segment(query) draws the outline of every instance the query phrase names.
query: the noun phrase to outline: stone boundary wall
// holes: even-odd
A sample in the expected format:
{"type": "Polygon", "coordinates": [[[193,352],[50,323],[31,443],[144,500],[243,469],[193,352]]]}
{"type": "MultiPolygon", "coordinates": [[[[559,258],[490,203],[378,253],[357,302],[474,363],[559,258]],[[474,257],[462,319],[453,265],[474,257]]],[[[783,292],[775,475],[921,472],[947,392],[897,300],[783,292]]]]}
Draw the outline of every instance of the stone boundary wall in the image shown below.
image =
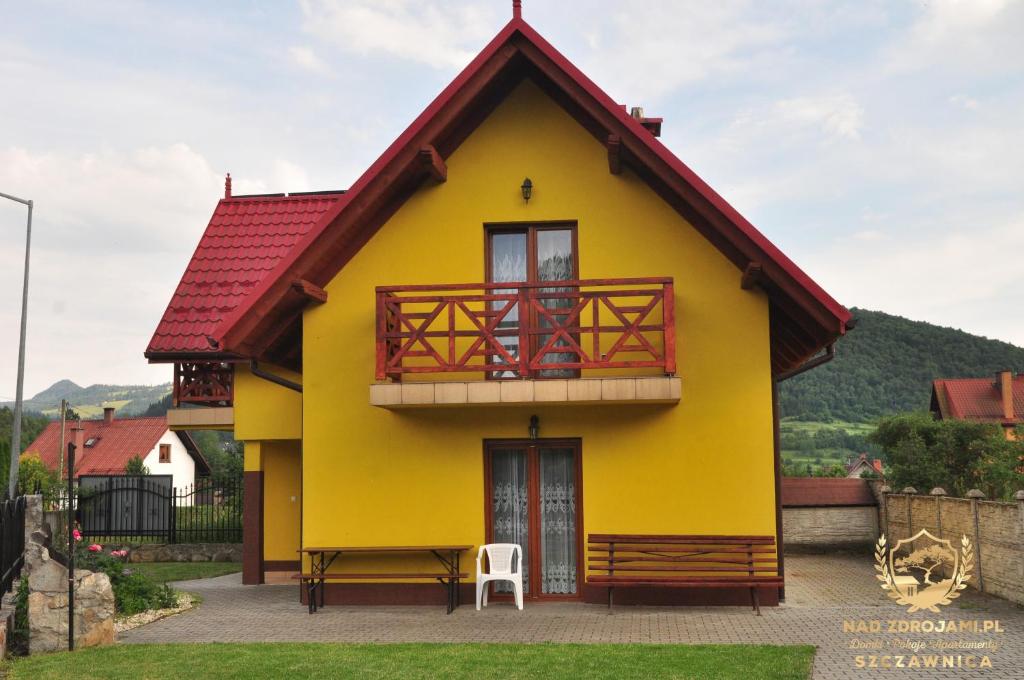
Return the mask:
{"type": "Polygon", "coordinates": [[[129,551],[128,562],[242,562],[242,544],[200,543],[162,544],[153,543],[128,545],[122,546],[129,551]]]}
{"type": "Polygon", "coordinates": [[[784,548],[788,552],[807,552],[856,551],[868,554],[879,536],[878,512],[875,506],[822,506],[818,507],[798,507],[782,508],[784,548]]]}
{"type": "Polygon", "coordinates": [[[969,586],[1024,605],[1024,491],[1017,491],[1015,503],[987,501],[979,490],[970,490],[967,498],[948,497],[940,487],[924,495],[909,487],[898,493],[878,484],[872,486],[879,498],[879,524],[890,546],[925,529],[938,538],[947,539],[959,550],[962,535],[966,535],[974,547],[975,565],[969,586]]]}

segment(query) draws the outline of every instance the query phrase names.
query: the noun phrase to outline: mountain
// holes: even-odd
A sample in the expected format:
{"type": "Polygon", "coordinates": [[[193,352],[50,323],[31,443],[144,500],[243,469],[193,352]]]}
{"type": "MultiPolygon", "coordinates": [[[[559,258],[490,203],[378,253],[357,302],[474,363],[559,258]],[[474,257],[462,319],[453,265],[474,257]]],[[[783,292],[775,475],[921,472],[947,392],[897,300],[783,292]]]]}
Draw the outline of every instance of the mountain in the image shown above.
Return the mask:
{"type": "Polygon", "coordinates": [[[1005,342],[974,335],[959,330],[911,320],[877,311],[851,308],[858,325],[837,343],[836,357],[826,364],[780,384],[780,414],[787,419],[826,422],[837,420],[862,423],[889,413],[928,409],[932,380],[941,377],[988,377],[1001,370],[1024,371],[1024,349],[1005,342]]]}
{"type": "MultiPolygon", "coordinates": [[[[100,384],[82,387],[67,379],[57,382],[24,402],[24,411],[29,412],[37,412],[54,419],[59,417],[59,408],[61,399],[68,399],[71,406],[83,419],[101,417],[103,406],[114,406],[120,416],[142,415],[152,403],[161,401],[171,390],[171,383],[157,385],[112,385],[100,384]]],[[[13,408],[12,401],[0,405],[13,408]]]]}

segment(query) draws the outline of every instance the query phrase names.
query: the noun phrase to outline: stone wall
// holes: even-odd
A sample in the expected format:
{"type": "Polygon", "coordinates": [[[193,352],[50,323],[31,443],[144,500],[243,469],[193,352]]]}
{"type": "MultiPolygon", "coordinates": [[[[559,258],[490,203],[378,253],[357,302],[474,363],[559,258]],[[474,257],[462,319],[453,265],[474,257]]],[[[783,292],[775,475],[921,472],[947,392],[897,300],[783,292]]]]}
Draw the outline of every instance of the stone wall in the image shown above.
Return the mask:
{"type": "Polygon", "coordinates": [[[973,545],[975,553],[975,567],[969,585],[982,591],[996,595],[1024,605],[1024,492],[1017,492],[1017,502],[994,502],[985,500],[980,491],[972,490],[965,499],[946,496],[942,489],[936,489],[927,495],[918,494],[914,489],[907,489],[905,493],[892,493],[884,486],[878,490],[880,501],[879,510],[881,529],[887,536],[890,547],[924,529],[939,538],[950,540],[955,547],[959,548],[962,535],[966,535],[973,545]]]}
{"type": "MultiPolygon", "coordinates": [[[[29,652],[34,653],[66,649],[68,636],[68,569],[49,553],[51,535],[48,526],[43,522],[42,501],[41,496],[31,496],[26,498],[25,543],[25,561],[22,574],[28,577],[29,652]]],[[[113,589],[106,574],[75,569],[75,645],[79,647],[113,644],[115,603],[113,589]]]]}
{"type": "Polygon", "coordinates": [[[124,546],[129,552],[128,561],[133,562],[242,562],[242,544],[194,543],[192,544],[141,544],[124,546]]]}
{"type": "Polygon", "coordinates": [[[837,550],[862,551],[867,555],[878,537],[878,513],[876,508],[871,506],[854,507],[833,506],[829,507],[792,507],[783,509],[783,534],[786,551],[811,552],[837,550]]]}

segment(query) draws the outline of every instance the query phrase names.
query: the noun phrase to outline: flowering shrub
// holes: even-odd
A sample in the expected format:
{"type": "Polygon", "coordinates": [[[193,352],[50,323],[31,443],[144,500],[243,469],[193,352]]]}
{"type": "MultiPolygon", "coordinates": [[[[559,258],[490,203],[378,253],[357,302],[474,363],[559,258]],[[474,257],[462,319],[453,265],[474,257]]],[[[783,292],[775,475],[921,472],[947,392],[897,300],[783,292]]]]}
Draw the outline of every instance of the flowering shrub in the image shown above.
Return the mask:
{"type": "MultiPolygon", "coordinates": [[[[100,544],[91,544],[84,550],[76,550],[76,567],[107,574],[113,587],[117,612],[129,616],[143,611],[173,607],[177,605],[177,592],[166,585],[157,585],[143,575],[124,567],[128,554],[126,549],[113,550],[105,553],[100,544]]],[[[80,534],[75,528],[76,540],[80,534]]]]}

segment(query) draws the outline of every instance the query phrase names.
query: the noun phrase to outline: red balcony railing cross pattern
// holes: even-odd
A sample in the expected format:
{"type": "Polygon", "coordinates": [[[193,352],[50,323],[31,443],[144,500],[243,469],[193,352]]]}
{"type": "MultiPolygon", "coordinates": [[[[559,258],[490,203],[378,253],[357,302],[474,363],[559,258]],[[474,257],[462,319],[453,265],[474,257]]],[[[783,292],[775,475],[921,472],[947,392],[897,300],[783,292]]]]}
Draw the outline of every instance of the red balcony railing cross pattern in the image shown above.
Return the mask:
{"type": "Polygon", "coordinates": [[[234,371],[231,363],[215,362],[176,362],[174,366],[173,405],[177,407],[184,403],[199,404],[218,406],[231,406],[233,402],[233,385],[234,371]]]}
{"type": "Polygon", "coordinates": [[[660,368],[669,376],[675,373],[674,281],[670,278],[617,279],[434,285],[384,286],[376,288],[376,378],[400,380],[403,374],[484,372],[492,377],[562,377],[564,373],[595,369],[660,368]]]}

